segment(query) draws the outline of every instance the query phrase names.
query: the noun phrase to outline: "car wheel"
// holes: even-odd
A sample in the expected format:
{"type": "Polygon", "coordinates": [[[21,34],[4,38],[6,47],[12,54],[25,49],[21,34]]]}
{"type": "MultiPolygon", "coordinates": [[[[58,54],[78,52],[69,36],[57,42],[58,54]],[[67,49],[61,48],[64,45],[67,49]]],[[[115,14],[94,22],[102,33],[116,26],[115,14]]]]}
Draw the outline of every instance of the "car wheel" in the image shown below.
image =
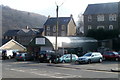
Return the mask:
{"type": "Polygon", "coordinates": [[[102,63],[102,59],[100,57],[99,62],[102,63]]]}
{"type": "Polygon", "coordinates": [[[23,60],[26,61],[25,57],[23,60]]]}
{"type": "Polygon", "coordinates": [[[62,63],[66,63],[64,59],[62,62],[62,63]]]}
{"type": "Polygon", "coordinates": [[[115,61],[118,61],[118,58],[115,58],[115,61]]]}
{"type": "Polygon", "coordinates": [[[8,59],[11,59],[11,56],[9,54],[8,59]]]}
{"type": "Polygon", "coordinates": [[[88,64],[92,63],[91,62],[91,60],[88,60],[88,64]]]}
{"type": "Polygon", "coordinates": [[[75,61],[75,64],[79,64],[79,62],[77,61],[75,61]]]}

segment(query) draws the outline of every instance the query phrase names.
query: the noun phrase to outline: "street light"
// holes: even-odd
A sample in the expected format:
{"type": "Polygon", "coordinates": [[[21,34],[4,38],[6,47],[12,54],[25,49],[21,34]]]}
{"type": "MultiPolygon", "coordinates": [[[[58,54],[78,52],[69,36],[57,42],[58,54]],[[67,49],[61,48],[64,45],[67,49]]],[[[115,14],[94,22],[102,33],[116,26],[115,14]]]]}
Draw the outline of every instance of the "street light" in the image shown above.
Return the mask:
{"type": "Polygon", "coordinates": [[[56,26],[56,31],[55,44],[55,54],[57,54],[57,43],[58,31],[58,24],[59,26],[58,17],[58,11],[60,6],[62,6],[64,2],[59,6],[58,6],[56,2],[55,1],[56,5],[56,19],[57,17],[56,26]]]}
{"type": "Polygon", "coordinates": [[[57,4],[56,13],[57,20],[56,23],[56,32],[55,45],[55,54],[57,54],[57,43],[58,31],[58,8],[59,8],[57,4]]]}

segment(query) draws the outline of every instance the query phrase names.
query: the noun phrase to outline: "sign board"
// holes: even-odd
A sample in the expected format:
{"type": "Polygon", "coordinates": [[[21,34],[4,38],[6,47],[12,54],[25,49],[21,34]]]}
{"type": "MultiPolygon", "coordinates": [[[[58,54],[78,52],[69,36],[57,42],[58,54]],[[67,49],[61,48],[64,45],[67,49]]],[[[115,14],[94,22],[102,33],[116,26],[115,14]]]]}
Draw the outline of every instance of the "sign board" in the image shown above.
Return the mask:
{"type": "Polygon", "coordinates": [[[36,38],[35,43],[36,44],[41,45],[45,45],[45,38],[36,38]]]}

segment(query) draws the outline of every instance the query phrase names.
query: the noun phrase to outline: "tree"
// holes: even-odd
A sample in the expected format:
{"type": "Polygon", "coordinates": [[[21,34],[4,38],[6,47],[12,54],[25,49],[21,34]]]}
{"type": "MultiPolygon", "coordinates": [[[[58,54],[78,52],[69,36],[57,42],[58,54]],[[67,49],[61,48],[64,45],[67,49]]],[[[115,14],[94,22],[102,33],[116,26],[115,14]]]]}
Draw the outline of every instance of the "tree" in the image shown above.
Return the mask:
{"type": "Polygon", "coordinates": [[[78,17],[78,22],[77,31],[77,35],[81,35],[83,32],[84,23],[83,19],[83,15],[81,14],[79,14],[78,17]]]}

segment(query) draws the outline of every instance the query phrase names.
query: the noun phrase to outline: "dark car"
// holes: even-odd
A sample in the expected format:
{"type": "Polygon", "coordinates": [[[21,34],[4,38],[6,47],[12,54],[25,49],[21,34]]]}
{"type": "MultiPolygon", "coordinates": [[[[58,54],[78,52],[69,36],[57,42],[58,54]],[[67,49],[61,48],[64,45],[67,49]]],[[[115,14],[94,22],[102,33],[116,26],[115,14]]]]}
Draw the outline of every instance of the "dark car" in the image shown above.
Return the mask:
{"type": "Polygon", "coordinates": [[[120,50],[118,53],[119,57],[119,62],[120,60],[120,50]]]}
{"type": "Polygon", "coordinates": [[[15,56],[17,57],[15,57],[17,61],[21,61],[19,60],[26,61],[33,60],[33,58],[32,54],[26,53],[20,53],[15,56]]]}
{"type": "Polygon", "coordinates": [[[40,51],[39,55],[38,56],[39,61],[42,62],[51,62],[49,61],[54,62],[55,62],[55,61],[57,57],[57,56],[54,51],[48,50],[44,50],[46,51],[40,51]]]}
{"type": "Polygon", "coordinates": [[[104,60],[114,60],[118,61],[119,57],[119,56],[118,52],[112,51],[106,51],[108,52],[104,52],[103,55],[104,60]]]}

